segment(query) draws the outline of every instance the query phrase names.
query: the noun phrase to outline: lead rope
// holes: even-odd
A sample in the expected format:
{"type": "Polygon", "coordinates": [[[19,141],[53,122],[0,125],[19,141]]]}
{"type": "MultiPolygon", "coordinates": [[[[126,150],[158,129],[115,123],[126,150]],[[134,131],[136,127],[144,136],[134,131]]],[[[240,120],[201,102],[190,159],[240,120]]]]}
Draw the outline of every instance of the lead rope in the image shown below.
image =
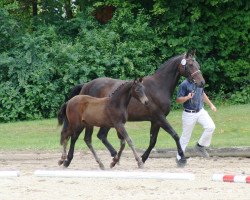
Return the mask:
{"type": "MultiPolygon", "coordinates": [[[[192,92],[195,96],[195,93],[196,95],[197,85],[193,83],[193,87],[192,92]]],[[[192,105],[193,104],[194,104],[193,98],[192,97],[190,101],[192,105]]]]}

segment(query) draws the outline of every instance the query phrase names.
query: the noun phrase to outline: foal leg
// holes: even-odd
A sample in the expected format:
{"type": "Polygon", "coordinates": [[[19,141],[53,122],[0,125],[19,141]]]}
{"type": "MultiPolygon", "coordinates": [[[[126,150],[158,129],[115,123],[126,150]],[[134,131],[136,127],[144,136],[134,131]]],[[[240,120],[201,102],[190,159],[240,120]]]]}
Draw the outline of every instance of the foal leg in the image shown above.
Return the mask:
{"type": "Polygon", "coordinates": [[[61,132],[61,135],[60,142],[63,147],[61,159],[58,162],[59,167],[61,165],[62,165],[65,160],[66,160],[67,156],[67,144],[71,134],[70,129],[68,125],[68,121],[66,120],[64,120],[64,123],[63,128],[61,132]]]}
{"type": "Polygon", "coordinates": [[[120,140],[120,148],[117,155],[113,158],[113,162],[110,164],[110,168],[112,168],[118,163],[119,163],[121,155],[125,147],[125,140],[123,136],[117,132],[118,137],[120,140]]]}
{"type": "Polygon", "coordinates": [[[63,144],[63,150],[61,158],[58,162],[59,167],[61,165],[62,165],[65,160],[67,156],[66,150],[67,148],[68,138],[64,140],[62,146],[63,144]]]}
{"type": "Polygon", "coordinates": [[[151,151],[155,146],[157,139],[160,127],[157,123],[153,122],[151,122],[150,135],[150,141],[149,146],[142,156],[141,157],[144,164],[145,162],[148,158],[151,151]]]}
{"type": "Polygon", "coordinates": [[[116,126],[115,127],[118,133],[119,132],[123,137],[123,139],[124,137],[126,141],[132,150],[135,158],[138,164],[139,169],[140,168],[143,168],[143,163],[138,155],[137,151],[136,151],[133,143],[126,130],[124,126],[124,124],[120,124],[116,126]]]}
{"type": "Polygon", "coordinates": [[[115,157],[117,154],[117,152],[109,142],[107,139],[107,135],[110,129],[110,128],[101,127],[99,130],[98,134],[97,135],[98,139],[99,138],[109,151],[112,157],[115,157]]]}
{"type": "Polygon", "coordinates": [[[99,165],[99,166],[103,171],[105,168],[103,164],[97,155],[92,145],[92,141],[93,127],[90,127],[86,128],[84,140],[88,147],[92,153],[96,161],[99,165]]]}
{"type": "Polygon", "coordinates": [[[70,148],[68,152],[67,158],[66,161],[65,159],[63,163],[64,167],[68,167],[70,164],[73,158],[74,154],[74,152],[75,144],[80,134],[84,128],[85,127],[80,127],[78,128],[77,128],[73,135],[72,134],[71,139],[70,148]]]}

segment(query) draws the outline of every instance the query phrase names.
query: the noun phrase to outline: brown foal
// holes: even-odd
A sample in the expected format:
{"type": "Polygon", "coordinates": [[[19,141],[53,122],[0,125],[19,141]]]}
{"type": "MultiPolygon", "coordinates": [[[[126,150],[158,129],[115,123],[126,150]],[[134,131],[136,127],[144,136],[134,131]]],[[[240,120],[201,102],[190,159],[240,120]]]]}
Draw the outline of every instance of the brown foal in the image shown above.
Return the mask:
{"type": "MultiPolygon", "coordinates": [[[[100,98],[96,98],[91,96],[85,95],[78,95],[69,100],[64,110],[66,114],[63,123],[63,128],[61,132],[61,143],[63,146],[63,151],[62,156],[58,163],[59,165],[63,164],[67,168],[73,158],[74,150],[74,146],[77,139],[81,131],[85,128],[90,131],[86,131],[85,134],[84,140],[89,148],[93,154],[101,169],[104,169],[104,167],[93,148],[91,141],[94,126],[112,128],[110,127],[114,127],[121,139],[125,139],[132,150],[136,160],[139,168],[143,168],[143,163],[139,157],[136,151],[132,141],[124,127],[128,117],[127,110],[128,105],[130,101],[131,97],[133,97],[138,100],[143,104],[148,105],[148,99],[144,91],[144,87],[142,83],[142,79],[126,82],[120,86],[108,97],[100,98]],[[71,142],[69,151],[67,156],[66,151],[67,143],[70,137],[71,138],[71,142]]],[[[118,157],[114,158],[110,166],[114,166],[120,159],[120,156],[118,153],[118,157]]]]}

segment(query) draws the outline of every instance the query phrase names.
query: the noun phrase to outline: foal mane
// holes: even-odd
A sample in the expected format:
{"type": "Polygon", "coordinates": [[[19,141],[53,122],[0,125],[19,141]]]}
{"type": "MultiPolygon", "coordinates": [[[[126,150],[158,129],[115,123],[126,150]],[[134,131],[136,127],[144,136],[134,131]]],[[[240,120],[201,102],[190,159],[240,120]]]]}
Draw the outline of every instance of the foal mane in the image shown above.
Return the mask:
{"type": "Polygon", "coordinates": [[[127,81],[125,82],[120,85],[110,94],[109,93],[109,97],[111,97],[118,91],[123,87],[129,83],[131,82],[129,81],[127,81]]]}

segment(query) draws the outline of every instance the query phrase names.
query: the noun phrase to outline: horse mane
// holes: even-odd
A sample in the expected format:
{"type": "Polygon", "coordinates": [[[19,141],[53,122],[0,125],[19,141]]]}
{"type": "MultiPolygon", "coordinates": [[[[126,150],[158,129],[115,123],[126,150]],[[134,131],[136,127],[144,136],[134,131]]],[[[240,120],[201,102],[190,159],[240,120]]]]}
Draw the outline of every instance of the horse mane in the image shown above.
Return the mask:
{"type": "Polygon", "coordinates": [[[173,57],[162,64],[160,66],[156,71],[155,73],[157,73],[161,72],[161,70],[165,68],[167,66],[172,65],[175,61],[176,63],[177,58],[178,60],[179,58],[184,56],[186,54],[181,54],[183,55],[178,55],[174,57],[173,57]]]}
{"type": "Polygon", "coordinates": [[[120,85],[110,94],[109,93],[109,97],[111,97],[124,86],[131,82],[132,81],[127,81],[125,82],[120,85]]]}

